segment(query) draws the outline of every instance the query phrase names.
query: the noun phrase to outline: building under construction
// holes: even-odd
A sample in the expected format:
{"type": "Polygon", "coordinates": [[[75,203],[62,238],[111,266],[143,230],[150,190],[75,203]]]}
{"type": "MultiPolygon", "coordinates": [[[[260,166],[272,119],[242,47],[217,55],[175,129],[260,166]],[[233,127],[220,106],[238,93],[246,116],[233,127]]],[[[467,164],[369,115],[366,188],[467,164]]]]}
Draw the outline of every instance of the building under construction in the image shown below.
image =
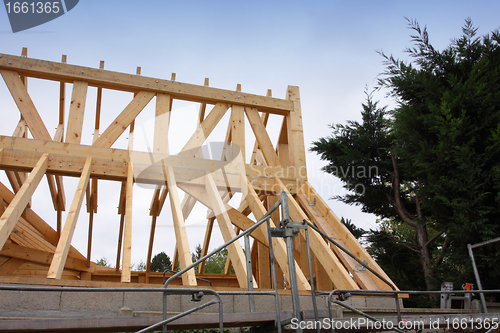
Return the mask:
{"type": "MultiPolygon", "coordinates": [[[[31,320],[0,321],[0,331],[130,330],[144,328],[161,320],[156,312],[164,310],[164,318],[194,307],[180,295],[189,295],[194,302],[207,300],[224,305],[225,326],[262,326],[267,323],[279,330],[294,317],[313,318],[325,317],[340,309],[328,311],[325,296],[334,289],[375,291],[368,297],[351,298],[349,307],[392,309],[401,316],[400,295],[385,292],[399,290],[308,182],[299,87],[288,86],[283,97],[273,97],[270,91],[264,96],[242,92],[239,85],[232,91],[210,87],[207,78],[204,85],[182,83],[175,80],[141,76],[139,67],[135,74],[107,71],[102,61],[98,69],[67,64],[66,57],[57,62],[29,58],[24,49],[22,56],[0,54],[0,71],[13,100],[1,101],[3,117],[16,117],[17,126],[0,136],[0,168],[5,171],[9,183],[0,183],[0,273],[2,317],[32,316],[31,320]],[[91,261],[93,240],[100,236],[93,233],[94,217],[112,208],[97,204],[102,195],[116,200],[118,238],[107,241],[116,244],[116,268],[102,267],[91,261]],[[205,274],[205,261],[193,264],[190,248],[191,242],[185,223],[197,202],[207,208],[202,257],[208,256],[210,248],[227,247],[228,256],[224,274],[205,274]],[[180,271],[149,272],[157,222],[168,198],[171,210],[161,216],[173,222],[174,230],[165,241],[175,243],[174,263],[179,262],[180,271]],[[184,143],[177,133],[173,105],[180,101],[199,108],[198,117],[183,118],[182,122],[195,130],[184,143]],[[150,149],[140,150],[134,144],[136,117],[147,112],[152,120],[150,149]],[[149,215],[133,220],[134,203],[133,188],[143,184],[152,185],[149,215]],[[55,219],[45,220],[32,209],[31,200],[37,189],[50,192],[55,219]],[[86,252],[72,246],[76,223],[89,225],[86,252]],[[132,225],[138,225],[149,232],[149,244],[143,248],[132,248],[132,225]],[[54,108],[38,108],[31,94],[54,95],[54,108]],[[146,271],[132,271],[131,252],[145,254],[146,271]],[[119,97],[124,107],[117,112],[115,108],[108,110],[102,101],[108,93],[119,97]],[[120,192],[100,191],[101,184],[112,181],[119,184],[120,192]],[[78,180],[76,191],[68,191],[64,184],[70,177],[78,180]],[[281,125],[277,132],[267,128],[270,117],[281,125]],[[214,233],[219,233],[226,244],[210,244],[214,233]],[[92,133],[85,133],[84,120],[92,123],[92,133]],[[173,143],[182,147],[177,154],[169,154],[173,143]],[[88,221],[80,214],[85,202],[88,221]],[[94,322],[81,318],[92,315],[94,322]],[[144,298],[155,300],[146,304],[144,298]]],[[[218,326],[219,316],[207,313],[189,322],[187,317],[171,321],[172,328],[218,326]]]]}

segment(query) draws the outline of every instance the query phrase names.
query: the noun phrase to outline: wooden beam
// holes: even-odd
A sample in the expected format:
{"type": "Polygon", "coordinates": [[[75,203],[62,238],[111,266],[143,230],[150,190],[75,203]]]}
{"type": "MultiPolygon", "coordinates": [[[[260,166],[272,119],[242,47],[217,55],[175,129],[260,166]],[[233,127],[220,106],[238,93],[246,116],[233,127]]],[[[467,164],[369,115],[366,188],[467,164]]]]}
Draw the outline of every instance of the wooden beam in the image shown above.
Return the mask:
{"type": "MultiPolygon", "coordinates": [[[[258,143],[257,139],[254,144],[254,146],[250,162],[250,164],[255,164],[257,161],[257,155],[260,151],[261,153],[258,143]]],[[[262,113],[261,116],[261,120],[263,123],[265,128],[267,126],[269,115],[268,113],[262,113]]]]}
{"type": "MultiPolygon", "coordinates": [[[[173,221],[177,244],[176,248],[179,252],[179,259],[181,270],[192,264],[192,260],[187,237],[184,218],[182,214],[182,209],[178,194],[176,181],[173,169],[171,166],[166,167],[168,190],[170,194],[170,200],[172,211],[173,221]]],[[[182,275],[183,285],[188,286],[196,286],[197,284],[194,268],[182,275]]]]}
{"type": "Polygon", "coordinates": [[[94,215],[94,211],[92,208],[89,213],[89,221],[88,238],[87,257],[87,262],[86,260],[87,267],[90,267],[90,263],[92,244],[93,229],[94,215]]]}
{"type": "Polygon", "coordinates": [[[4,276],[13,275],[17,270],[19,268],[25,263],[25,260],[11,257],[11,258],[7,260],[4,264],[0,265],[0,276],[4,276]]]}
{"type": "Polygon", "coordinates": [[[43,122],[24,85],[19,76],[19,74],[14,71],[1,69],[0,71],[9,90],[13,98],[29,128],[34,138],[41,140],[51,141],[52,139],[43,122]]]}
{"type": "Polygon", "coordinates": [[[67,82],[78,80],[89,82],[89,85],[117,90],[134,92],[143,90],[155,93],[168,93],[172,98],[210,104],[225,103],[236,105],[248,106],[257,108],[261,111],[279,114],[287,114],[293,110],[293,103],[287,100],[245,93],[230,94],[235,91],[218,89],[205,86],[201,86],[173,81],[110,71],[66,64],[57,63],[41,60],[24,58],[0,53],[0,69],[16,70],[21,74],[32,77],[67,82]]]}
{"type": "MultiPolygon", "coordinates": [[[[34,228],[52,245],[56,246],[58,242],[58,236],[56,231],[50,226],[41,218],[29,208],[25,208],[26,221],[34,228]]],[[[9,204],[12,202],[15,196],[5,185],[0,182],[0,197],[4,200],[9,204]]],[[[72,246],[70,249],[69,256],[82,260],[86,260],[87,259],[74,248],[72,246]]],[[[19,218],[22,222],[23,217],[19,218]]]]}
{"type": "MultiPolygon", "coordinates": [[[[309,200],[312,201],[316,200],[316,206],[320,213],[326,220],[335,233],[343,240],[348,250],[361,260],[366,262],[369,266],[388,281],[394,284],[389,277],[366,250],[349,231],[327,204],[316,191],[308,182],[305,182],[302,188],[306,196],[309,195],[309,200]]],[[[367,272],[375,282],[380,290],[392,290],[387,284],[371,273],[367,272]]]]}
{"type": "Polygon", "coordinates": [[[263,289],[272,289],[271,273],[269,257],[269,248],[265,246],[259,242],[256,242],[258,257],[258,267],[259,283],[259,287],[263,289]]]}
{"type": "MultiPolygon", "coordinates": [[[[267,211],[254,190],[244,175],[242,177],[242,183],[246,183],[247,186],[243,193],[256,219],[260,219],[267,211]]],[[[289,271],[288,260],[285,242],[280,238],[273,238],[273,247],[276,259],[276,261],[289,280],[289,271]]],[[[296,262],[296,273],[299,290],[310,290],[310,286],[304,274],[296,262]]],[[[259,229],[265,234],[267,234],[267,226],[263,224],[259,229]]],[[[271,219],[270,224],[272,228],[276,227],[275,223],[271,219]]]]}
{"type": "Polygon", "coordinates": [[[280,162],[282,166],[289,166],[290,164],[290,155],[288,141],[287,117],[283,118],[282,126],[280,132],[276,149],[280,162]]]}
{"type": "Polygon", "coordinates": [[[194,156],[195,152],[205,141],[215,127],[219,122],[229,108],[229,105],[221,103],[217,103],[214,107],[209,114],[205,119],[197,128],[195,132],[184,146],[178,156],[183,156],[190,157],[194,156]]]}
{"type": "Polygon", "coordinates": [[[148,246],[147,258],[146,265],[146,283],[149,283],[149,275],[151,263],[153,246],[154,237],[156,225],[157,215],[152,215],[152,219],[150,231],[150,236],[148,246]]]}
{"type": "MultiPolygon", "coordinates": [[[[359,270],[355,267],[360,265],[344,252],[334,245],[330,245],[333,251],[352,275],[354,279],[361,289],[370,290],[377,290],[378,287],[366,270],[359,270]]],[[[323,232],[343,247],[347,249],[346,245],[324,218],[315,206],[310,206],[305,194],[298,194],[296,198],[298,202],[311,221],[323,232]]]]}
{"type": "MultiPolygon", "coordinates": [[[[143,152],[135,152],[131,153],[125,149],[119,149],[53,142],[21,138],[14,138],[7,136],[0,136],[0,149],[4,147],[4,155],[0,164],[11,170],[20,169],[31,170],[42,153],[48,153],[56,155],[48,166],[48,170],[53,174],[79,176],[81,172],[78,167],[83,165],[87,157],[94,157],[91,177],[97,177],[101,179],[113,179],[122,181],[126,180],[127,164],[131,158],[135,169],[143,170],[150,169],[152,176],[156,174],[157,181],[164,184],[164,177],[160,175],[162,167],[160,162],[151,166],[151,154],[143,152]]],[[[177,156],[153,155],[153,160],[159,160],[163,158],[165,163],[174,167],[174,171],[180,171],[185,174],[187,169],[213,172],[220,172],[223,167],[230,178],[232,173],[241,173],[240,166],[226,164],[228,162],[182,156],[177,156]]],[[[245,165],[245,172],[249,177],[274,179],[278,177],[284,180],[295,180],[295,172],[293,168],[273,167],[269,166],[245,165]]],[[[146,170],[136,182],[147,182],[150,173],[146,170]]],[[[178,184],[181,180],[178,175],[177,180],[178,184]]]]}
{"type": "Polygon", "coordinates": [[[153,153],[158,154],[169,154],[168,137],[171,114],[171,103],[170,96],[165,94],[158,94],[156,97],[155,119],[154,130],[153,153]]]}
{"type": "MultiPolygon", "coordinates": [[[[94,143],[98,139],[99,135],[100,121],[102,101],[102,88],[98,88],[97,90],[96,109],[95,126],[92,143],[94,143]]],[[[98,199],[97,201],[98,191],[98,179],[93,177],[91,184],[91,205],[90,210],[97,214],[98,199]]],[[[104,61],[100,61],[99,69],[104,69],[104,61]]]]}
{"type": "MultiPolygon", "coordinates": [[[[27,261],[48,266],[53,260],[54,254],[52,253],[27,247],[17,245],[13,244],[5,244],[0,254],[2,255],[27,261]]],[[[85,261],[72,258],[68,258],[65,263],[65,267],[64,268],[73,270],[82,271],[87,271],[91,270],[86,265],[85,261]]]]}
{"type": "MultiPolygon", "coordinates": [[[[208,219],[205,235],[200,256],[200,258],[203,257],[208,254],[208,250],[211,236],[215,219],[215,217],[212,217],[208,219]]],[[[203,274],[204,272],[205,266],[205,262],[207,261],[204,261],[199,264],[198,270],[199,274],[203,274]]]]}
{"type": "Polygon", "coordinates": [[[10,234],[14,228],[18,220],[25,209],[28,202],[36,189],[46,170],[49,156],[48,154],[43,154],[37,163],[35,167],[26,180],[5,211],[0,218],[0,247],[3,247],[10,234]]]}
{"type": "MultiPolygon", "coordinates": [[[[207,104],[202,102],[200,105],[199,113],[197,122],[197,126],[202,123],[205,117],[206,105],[207,104]]],[[[204,86],[208,87],[209,85],[209,79],[207,78],[205,78],[204,82],[204,86]]]]}
{"type": "Polygon", "coordinates": [[[128,168],[126,188],[126,204],[125,217],[124,234],[123,257],[121,278],[121,282],[131,282],[131,254],[132,226],[132,209],[133,187],[133,168],[132,163],[128,163],[128,168]]]}
{"type": "Polygon", "coordinates": [[[247,117],[255,135],[256,139],[268,165],[273,166],[280,166],[280,163],[267,132],[266,128],[259,115],[257,109],[251,108],[245,108],[245,110],[247,117]]]}
{"type": "MultiPolygon", "coordinates": [[[[60,81],[60,86],[59,105],[59,124],[64,126],[65,112],[65,82],[60,81]]],[[[66,63],[67,59],[67,55],[62,55],[61,63],[66,63]]],[[[63,137],[64,133],[62,133],[63,137]]]]}
{"type": "Polygon", "coordinates": [[[123,234],[125,219],[125,212],[121,213],[120,214],[120,218],[119,233],[117,249],[117,257],[116,261],[115,270],[118,272],[120,270],[120,266],[122,249],[123,238],[123,234]]]}
{"type": "Polygon", "coordinates": [[[245,155],[245,133],[244,112],[244,108],[240,106],[234,105],[232,107],[231,118],[230,122],[232,142],[240,148],[242,159],[243,164],[246,160],[245,155]]]}
{"type": "Polygon", "coordinates": [[[153,92],[149,92],[141,91],[137,95],[119,115],[115,119],[107,129],[103,133],[93,144],[93,146],[106,147],[111,147],[129,125],[133,122],[135,118],[144,108],[151,100],[155,95],[153,92]]]}
{"type": "Polygon", "coordinates": [[[295,86],[288,86],[287,93],[287,99],[293,102],[294,113],[293,111],[286,117],[288,134],[288,142],[290,147],[294,149],[289,149],[290,159],[290,163],[294,166],[297,171],[297,178],[301,180],[307,180],[307,175],[305,151],[304,141],[302,120],[300,99],[299,88],[295,86]]]}
{"type": "MultiPolygon", "coordinates": [[[[14,100],[20,111],[23,118],[26,122],[34,138],[40,140],[51,141],[52,139],[43,122],[36,108],[27,91],[26,87],[20,78],[18,73],[10,70],[0,70],[6,84],[14,100]]],[[[57,202],[55,189],[53,176],[48,175],[47,178],[51,192],[55,209],[57,210],[57,202]]]]}
{"type": "Polygon", "coordinates": [[[83,201],[84,195],[90,179],[90,171],[92,159],[87,157],[87,160],[82,171],[82,174],[79,181],[75,195],[62,232],[51,264],[48,273],[47,278],[60,279],[64,268],[71,242],[83,201]]]}
{"type": "Polygon", "coordinates": [[[75,81],[73,84],[73,89],[68,120],[68,123],[65,142],[70,143],[75,143],[79,144],[81,141],[81,137],[87,94],[88,83],[81,81],[75,81]]]}
{"type": "MultiPolygon", "coordinates": [[[[356,284],[335,254],[331,250],[320,235],[315,232],[309,232],[310,244],[311,251],[318,259],[325,269],[332,282],[334,282],[336,288],[349,289],[359,289],[358,285],[356,284]]],[[[287,194],[290,216],[294,221],[303,221],[304,219],[308,219],[307,215],[303,212],[299,205],[295,200],[286,187],[278,178],[277,181],[282,191],[286,192],[287,194]]],[[[304,237],[302,231],[299,237],[304,237]]]]}
{"type": "MultiPolygon", "coordinates": [[[[227,213],[219,193],[211,175],[207,174],[205,179],[206,185],[206,190],[211,202],[211,208],[215,214],[222,234],[225,242],[227,242],[236,237],[234,230],[231,225],[231,221],[227,213]]],[[[228,246],[228,254],[231,259],[240,287],[241,288],[247,288],[248,286],[247,282],[246,263],[245,257],[241,246],[237,241],[228,246]]],[[[257,285],[254,278],[254,287],[257,287],[257,285]]]]}

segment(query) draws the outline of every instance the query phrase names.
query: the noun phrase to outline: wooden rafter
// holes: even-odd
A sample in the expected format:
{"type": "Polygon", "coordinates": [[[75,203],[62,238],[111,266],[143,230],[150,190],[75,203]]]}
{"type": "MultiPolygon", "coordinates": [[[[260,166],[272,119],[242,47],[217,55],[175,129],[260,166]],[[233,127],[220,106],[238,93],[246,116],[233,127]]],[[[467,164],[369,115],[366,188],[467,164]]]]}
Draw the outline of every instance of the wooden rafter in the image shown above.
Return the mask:
{"type": "Polygon", "coordinates": [[[88,157],[83,168],[79,183],[78,183],[76,192],[62,232],[47,276],[49,278],[60,279],[66,262],[74,231],[76,225],[83,200],[84,195],[89,182],[91,163],[92,159],[88,157]]]}
{"type": "Polygon", "coordinates": [[[39,160],[34,168],[24,183],[6,209],[0,218],[0,247],[3,247],[9,236],[27,205],[37,186],[44,175],[46,170],[49,157],[49,154],[44,154],[39,160]]]}

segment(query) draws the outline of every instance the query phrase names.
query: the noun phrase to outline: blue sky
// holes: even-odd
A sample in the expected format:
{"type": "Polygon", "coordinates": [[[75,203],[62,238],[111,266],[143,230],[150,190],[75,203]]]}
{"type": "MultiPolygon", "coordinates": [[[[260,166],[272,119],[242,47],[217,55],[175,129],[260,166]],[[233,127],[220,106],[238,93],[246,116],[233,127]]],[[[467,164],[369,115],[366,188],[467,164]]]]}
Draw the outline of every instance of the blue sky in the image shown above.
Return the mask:
{"type": "MultiPolygon", "coordinates": [[[[264,94],[271,88],[275,97],[283,98],[288,85],[300,86],[306,147],[320,137],[330,135],[329,123],[344,123],[350,119],[358,119],[364,96],[365,86],[374,87],[377,75],[384,70],[382,59],[375,51],[380,50],[401,58],[407,58],[402,51],[411,44],[405,17],[415,19],[428,28],[431,42],[440,49],[449,44],[450,39],[459,36],[465,19],[470,16],[482,35],[500,27],[498,17],[500,2],[489,0],[475,2],[467,1],[168,1],[81,0],[73,10],[57,19],[24,32],[12,34],[5,10],[0,9],[0,53],[20,54],[22,47],[27,47],[30,57],[60,62],[61,54],[67,54],[69,63],[98,68],[100,59],[106,61],[105,69],[134,73],[137,66],[142,66],[142,75],[169,79],[172,72],[176,72],[178,81],[197,84],[202,84],[205,77],[210,78],[210,86],[233,90],[239,82],[245,92],[264,94]]],[[[307,160],[310,180],[326,199],[341,192],[341,187],[332,176],[324,174],[319,170],[323,164],[315,155],[308,153],[307,160]]],[[[145,259],[144,246],[148,234],[150,220],[134,213],[134,234],[133,263],[145,259]],[[142,230],[146,230],[146,236],[140,235],[142,230]]],[[[361,213],[359,207],[350,207],[338,202],[328,201],[337,215],[352,219],[359,227],[376,228],[375,217],[361,213]]],[[[108,231],[96,227],[95,261],[103,255],[114,262],[115,235],[109,236],[112,240],[97,235],[108,231]]],[[[108,232],[116,232],[119,219],[113,205],[112,214],[108,216],[97,215],[98,224],[110,224],[108,232]]],[[[78,227],[75,239],[80,250],[86,253],[86,215],[78,227]]],[[[17,113],[8,124],[1,124],[1,135],[10,135],[18,119],[17,113]]],[[[194,240],[189,243],[192,248],[203,239],[204,228],[193,228],[194,240]]],[[[155,252],[164,251],[172,253],[172,241],[155,244],[155,252]]],[[[12,103],[3,81],[0,81],[0,99],[12,103]]],[[[47,201],[35,197],[34,204],[43,211],[47,201]]],[[[49,220],[54,217],[54,212],[38,212],[49,220]]],[[[159,236],[167,240],[173,237],[166,231],[159,236]]],[[[109,204],[101,197],[100,206],[109,204]]],[[[383,100],[381,104],[392,104],[391,100],[383,100]]],[[[88,117],[89,125],[91,130],[92,117],[88,117]]],[[[382,99],[385,95],[381,92],[377,97],[382,99]]],[[[40,95],[39,100],[42,105],[44,97],[40,95]]],[[[109,111],[111,117],[117,114],[109,111]]],[[[174,109],[183,105],[174,105],[174,109]]]]}

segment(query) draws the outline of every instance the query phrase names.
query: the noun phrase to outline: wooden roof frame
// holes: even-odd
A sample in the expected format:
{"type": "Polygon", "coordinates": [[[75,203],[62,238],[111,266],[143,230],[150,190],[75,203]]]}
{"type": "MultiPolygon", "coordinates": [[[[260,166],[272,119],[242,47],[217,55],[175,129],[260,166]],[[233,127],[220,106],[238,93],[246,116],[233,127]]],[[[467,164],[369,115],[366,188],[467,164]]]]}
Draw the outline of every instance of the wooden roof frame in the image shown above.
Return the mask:
{"type": "MultiPolygon", "coordinates": [[[[328,235],[342,244],[388,280],[387,276],[308,183],[299,88],[289,85],[285,99],[273,98],[270,91],[264,96],[241,92],[240,85],[233,91],[209,87],[207,78],[202,86],[177,82],[173,73],[171,80],[140,76],[140,67],[135,75],[104,70],[104,61],[98,69],[67,64],[65,55],[60,63],[29,58],[23,49],[24,57],[0,54],[0,72],[20,112],[20,120],[13,135],[0,135],[0,169],[6,170],[13,192],[0,182],[0,275],[22,276],[25,265],[35,265],[49,279],[71,278],[92,280],[92,276],[114,271],[100,268],[90,261],[93,217],[97,212],[98,180],[104,179],[122,182],[122,191],[117,196],[119,200],[120,225],[116,268],[123,283],[132,282],[131,261],[132,195],[134,183],[147,183],[157,185],[152,197],[150,214],[152,218],[147,259],[149,266],[157,219],[168,195],[170,201],[176,241],[174,259],[183,268],[192,263],[185,223],[195,203],[199,201],[208,208],[206,233],[202,253],[207,253],[215,219],[225,240],[233,238],[239,230],[246,230],[255,223],[248,215],[260,218],[283,190],[288,195],[291,217],[298,221],[308,219],[328,235]],[[30,77],[60,82],[59,122],[55,134],[51,137],[26,89],[30,77]],[[196,130],[176,157],[169,154],[168,135],[172,105],[176,99],[200,103],[196,130]],[[227,158],[232,152],[226,149],[219,160],[206,160],[197,151],[225,114],[231,112],[225,142],[234,144],[240,148],[237,163],[227,158]],[[140,152],[133,149],[135,119],[155,96],[156,100],[153,153],[140,152]],[[30,200],[44,174],[46,175],[57,215],[56,231],[30,210],[30,200]],[[105,88],[134,93],[134,97],[105,130],[100,128],[102,94],[105,88]],[[90,218],[87,257],[81,254],[71,246],[72,236],[85,195],[90,218]],[[90,145],[81,142],[88,87],[98,87],[94,137],[90,145]],[[66,209],[63,179],[68,176],[80,178],[64,226],[61,213],[66,209]],[[281,130],[276,148],[272,143],[266,126],[271,113],[283,116],[281,130]],[[250,125],[255,141],[250,161],[245,161],[245,121],[250,125]],[[112,146],[123,132],[129,129],[129,149],[117,149],[112,146]],[[74,84],[67,120],[65,116],[65,83],[74,84]],[[232,207],[228,204],[235,190],[243,194],[240,207],[232,207]],[[179,197],[178,188],[187,193],[183,200],[179,197]],[[22,256],[29,252],[34,255],[22,256]]],[[[353,260],[328,244],[315,232],[311,232],[311,250],[314,265],[313,276],[309,276],[303,233],[296,240],[296,265],[299,290],[309,290],[312,278],[321,289],[339,288],[390,290],[389,286],[367,271],[358,268],[353,260]]],[[[254,288],[270,288],[267,232],[263,226],[254,232],[253,259],[255,268],[254,288]]],[[[246,266],[241,245],[237,242],[230,245],[226,270],[233,266],[237,285],[243,289],[247,289],[246,266]]],[[[285,245],[283,239],[273,239],[277,269],[288,281],[288,265],[285,245]]],[[[203,276],[204,264],[198,274],[192,269],[182,276],[182,284],[191,287],[199,285],[196,277],[203,276]]],[[[141,282],[151,282],[154,274],[146,271],[141,282]]],[[[281,217],[274,213],[272,225],[281,217]]]]}

